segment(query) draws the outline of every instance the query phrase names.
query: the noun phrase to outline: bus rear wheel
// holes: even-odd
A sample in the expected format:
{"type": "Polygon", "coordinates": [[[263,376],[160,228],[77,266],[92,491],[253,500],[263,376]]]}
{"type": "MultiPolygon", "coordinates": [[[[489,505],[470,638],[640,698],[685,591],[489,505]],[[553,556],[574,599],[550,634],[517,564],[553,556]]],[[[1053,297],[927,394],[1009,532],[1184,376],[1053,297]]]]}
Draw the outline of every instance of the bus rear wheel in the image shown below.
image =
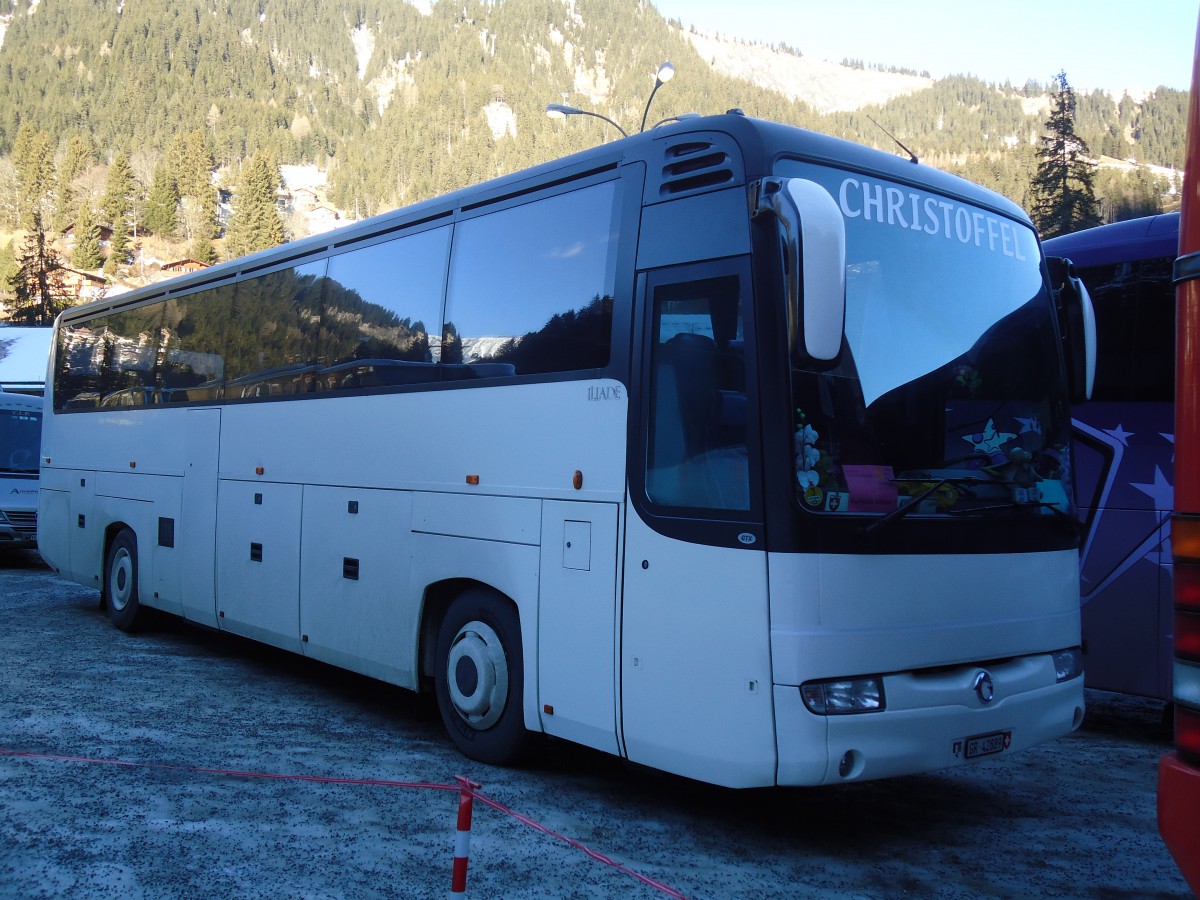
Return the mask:
{"type": "Polygon", "coordinates": [[[126,528],[119,532],[110,545],[106,558],[104,582],[104,593],[110,619],[117,628],[126,632],[136,631],[143,617],[138,594],[138,563],[136,538],[133,532],[126,528]]]}
{"type": "Polygon", "coordinates": [[[457,748],[468,757],[487,764],[506,765],[520,761],[527,753],[531,736],[524,727],[523,700],[523,667],[519,619],[511,603],[482,590],[472,590],[460,595],[452,601],[441,623],[437,640],[435,681],[438,706],[444,724],[457,748]]]}

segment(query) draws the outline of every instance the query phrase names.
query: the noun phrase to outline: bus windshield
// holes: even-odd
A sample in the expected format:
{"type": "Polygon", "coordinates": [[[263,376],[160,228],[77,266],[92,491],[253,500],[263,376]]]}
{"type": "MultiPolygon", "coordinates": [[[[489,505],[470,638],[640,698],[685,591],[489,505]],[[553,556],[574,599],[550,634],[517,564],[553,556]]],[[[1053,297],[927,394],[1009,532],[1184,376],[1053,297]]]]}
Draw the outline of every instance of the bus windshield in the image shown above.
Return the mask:
{"type": "Polygon", "coordinates": [[[38,472],[41,425],[41,414],[40,410],[0,409],[0,473],[9,474],[29,474],[38,472]]]}
{"type": "Polygon", "coordinates": [[[1027,225],[948,197],[870,176],[786,160],[778,165],[779,174],[817,181],[838,201],[846,224],[847,280],[845,343],[833,366],[797,358],[792,369],[796,496],[802,507],[819,512],[934,516],[1055,515],[1073,511],[1069,481],[1069,410],[1061,376],[1054,308],[1042,278],[1037,238],[1027,225]]]}

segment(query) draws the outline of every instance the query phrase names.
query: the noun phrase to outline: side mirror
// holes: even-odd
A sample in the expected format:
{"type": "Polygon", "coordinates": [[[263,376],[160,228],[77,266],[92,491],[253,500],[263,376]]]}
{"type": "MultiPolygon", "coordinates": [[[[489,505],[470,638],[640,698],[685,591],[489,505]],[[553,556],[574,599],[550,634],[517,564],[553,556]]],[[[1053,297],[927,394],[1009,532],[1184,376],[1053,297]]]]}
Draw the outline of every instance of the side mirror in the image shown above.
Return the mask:
{"type": "Polygon", "coordinates": [[[789,353],[796,352],[802,323],[804,350],[812,358],[823,361],[834,360],[840,351],[844,329],[846,302],[846,244],[844,219],[837,203],[823,187],[812,181],[796,178],[767,178],[759,182],[753,213],[771,212],[779,221],[784,245],[788,341],[789,353]]]}
{"type": "Polygon", "coordinates": [[[1058,257],[1048,257],[1046,261],[1051,280],[1051,286],[1055,290],[1060,329],[1064,344],[1064,356],[1067,363],[1071,400],[1076,403],[1091,399],[1094,387],[1097,352],[1097,334],[1094,307],[1086,287],[1076,273],[1071,260],[1058,257]]]}

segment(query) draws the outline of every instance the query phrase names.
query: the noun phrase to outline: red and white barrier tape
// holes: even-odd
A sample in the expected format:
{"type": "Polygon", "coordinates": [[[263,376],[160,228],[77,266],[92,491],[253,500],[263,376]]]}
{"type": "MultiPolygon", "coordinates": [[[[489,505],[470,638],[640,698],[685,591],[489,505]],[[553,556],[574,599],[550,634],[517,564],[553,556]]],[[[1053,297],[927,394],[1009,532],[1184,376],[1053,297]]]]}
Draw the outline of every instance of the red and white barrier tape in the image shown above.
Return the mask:
{"type": "Polygon", "coordinates": [[[275,780],[288,780],[327,784],[423,789],[459,792],[458,820],[455,843],[451,898],[465,898],[466,881],[473,798],[488,806],[543,834],[561,841],[592,858],[633,878],[651,888],[677,900],[686,900],[685,895],[677,890],[641,874],[582,844],[555,831],[479,792],[480,785],[462,776],[456,776],[457,784],[335,777],[271,773],[128,761],[31,752],[0,748],[0,756],[64,762],[118,766],[132,768],[148,768],[220,776],[275,780]]]}

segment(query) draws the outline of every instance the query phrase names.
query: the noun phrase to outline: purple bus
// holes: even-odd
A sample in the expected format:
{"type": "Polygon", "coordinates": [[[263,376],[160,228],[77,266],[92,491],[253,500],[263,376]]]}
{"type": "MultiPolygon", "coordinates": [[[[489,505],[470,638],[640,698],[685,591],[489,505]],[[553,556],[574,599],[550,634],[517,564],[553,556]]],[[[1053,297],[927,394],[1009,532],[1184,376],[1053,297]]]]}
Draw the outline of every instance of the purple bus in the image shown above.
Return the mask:
{"type": "Polygon", "coordinates": [[[1165,700],[1171,700],[1173,609],[1169,519],[1173,510],[1175,289],[1172,284],[1172,267],[1178,251],[1179,213],[1169,213],[1092,228],[1044,241],[1046,256],[1069,258],[1091,294],[1095,310],[1098,348],[1095,385],[1091,401],[1073,408],[1076,492],[1086,531],[1081,551],[1081,594],[1086,686],[1165,700]]]}

